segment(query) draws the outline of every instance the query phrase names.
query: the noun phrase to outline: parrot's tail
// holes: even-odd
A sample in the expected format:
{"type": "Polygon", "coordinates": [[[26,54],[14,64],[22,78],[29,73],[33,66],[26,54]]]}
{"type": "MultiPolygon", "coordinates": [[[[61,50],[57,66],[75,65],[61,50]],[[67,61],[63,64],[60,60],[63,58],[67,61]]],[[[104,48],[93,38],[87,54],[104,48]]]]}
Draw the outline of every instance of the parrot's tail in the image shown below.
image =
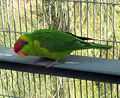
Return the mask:
{"type": "Polygon", "coordinates": [[[95,43],[91,42],[93,43],[90,43],[90,48],[101,49],[109,49],[113,47],[109,45],[104,45],[95,43]]]}

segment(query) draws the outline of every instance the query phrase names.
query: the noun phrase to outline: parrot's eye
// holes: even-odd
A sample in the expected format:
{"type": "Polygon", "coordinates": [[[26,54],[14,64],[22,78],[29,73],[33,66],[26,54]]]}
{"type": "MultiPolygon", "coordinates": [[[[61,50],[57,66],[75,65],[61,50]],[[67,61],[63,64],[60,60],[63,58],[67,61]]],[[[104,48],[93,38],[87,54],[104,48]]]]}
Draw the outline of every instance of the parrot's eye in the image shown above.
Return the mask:
{"type": "Polygon", "coordinates": [[[17,41],[16,42],[14,45],[14,50],[16,53],[20,51],[27,43],[28,45],[28,42],[24,40],[20,40],[20,39],[17,41]]]}

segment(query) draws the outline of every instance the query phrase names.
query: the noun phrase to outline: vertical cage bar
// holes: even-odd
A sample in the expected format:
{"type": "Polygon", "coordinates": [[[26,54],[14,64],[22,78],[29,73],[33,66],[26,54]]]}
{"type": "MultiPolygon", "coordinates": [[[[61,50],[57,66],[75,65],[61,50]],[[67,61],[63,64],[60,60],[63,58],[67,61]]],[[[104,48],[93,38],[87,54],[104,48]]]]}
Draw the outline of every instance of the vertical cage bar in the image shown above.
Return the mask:
{"type": "Polygon", "coordinates": [[[32,0],[30,0],[30,10],[31,22],[31,32],[33,29],[33,20],[32,7],[32,0]]]}
{"type": "MultiPolygon", "coordinates": [[[[80,31],[81,35],[80,33],[81,37],[83,35],[82,32],[82,19],[83,21],[82,14],[82,1],[80,1],[80,31]]],[[[81,56],[83,54],[81,49],[81,56]]]]}
{"type": "Polygon", "coordinates": [[[39,89],[40,93],[39,91],[40,95],[40,98],[41,98],[41,77],[39,73],[39,89]]]}
{"type": "Polygon", "coordinates": [[[4,30],[5,32],[5,24],[4,11],[5,7],[4,9],[4,2],[1,0],[0,0],[1,4],[1,12],[2,24],[2,29],[3,35],[4,45],[6,48],[6,36],[4,30]]]}
{"type": "Polygon", "coordinates": [[[10,19],[11,21],[10,14],[10,9],[11,11],[10,6],[11,5],[10,0],[7,0],[6,5],[7,17],[7,23],[9,36],[9,47],[11,47],[11,35],[10,30],[11,32],[11,28],[10,23],[11,25],[10,19]]]}
{"type": "Polygon", "coordinates": [[[104,81],[104,94],[105,98],[106,98],[106,92],[107,94],[106,89],[106,83],[104,81]]]}
{"type": "Polygon", "coordinates": [[[9,95],[9,91],[8,86],[9,85],[8,80],[8,74],[6,70],[4,70],[5,79],[3,80],[7,82],[4,82],[5,92],[5,94],[6,92],[8,96],[9,95]]]}
{"type": "Polygon", "coordinates": [[[92,98],[94,98],[94,83],[95,82],[91,81],[92,85],[92,98]]]}
{"type": "Polygon", "coordinates": [[[43,24],[42,25],[44,29],[45,27],[45,18],[46,14],[45,7],[45,0],[42,0],[42,5],[43,17],[43,24]]]}
{"type": "Polygon", "coordinates": [[[73,81],[74,85],[73,83],[74,87],[74,98],[78,98],[76,96],[76,84],[75,80],[76,82],[75,78],[73,81]]]}
{"type": "Polygon", "coordinates": [[[113,98],[113,96],[111,95],[113,95],[112,91],[113,87],[111,82],[110,85],[110,97],[113,98]]]}
{"type": "MultiPolygon", "coordinates": [[[[52,16],[51,8],[52,4],[51,6],[52,2],[51,0],[48,0],[48,13],[49,19],[48,24],[51,28],[52,24],[52,17],[51,14],[52,16]]],[[[52,28],[53,28],[53,27],[52,26],[52,28]]]]}
{"type": "MultiPolygon", "coordinates": [[[[95,5],[96,0],[93,0],[94,4],[93,2],[93,38],[97,37],[96,36],[96,32],[95,34],[96,30],[95,26],[96,24],[96,3],[95,5]]],[[[95,49],[93,49],[93,55],[95,58],[95,49]]]]}
{"type": "MultiPolygon", "coordinates": [[[[102,35],[102,3],[101,5],[102,0],[100,0],[100,43],[101,45],[102,35]]],[[[102,50],[100,48],[100,57],[102,57],[102,50]]]]}
{"type": "Polygon", "coordinates": [[[82,82],[80,78],[80,98],[84,98],[82,96],[82,82]]]}
{"type": "Polygon", "coordinates": [[[25,31],[27,32],[28,31],[27,28],[27,6],[26,2],[28,1],[24,0],[24,11],[25,23],[25,31]]]}
{"type": "Polygon", "coordinates": [[[13,96],[15,96],[14,87],[13,80],[14,82],[12,70],[10,70],[11,78],[11,84],[12,92],[13,96]]]}
{"type": "Polygon", "coordinates": [[[65,98],[65,91],[64,82],[65,78],[64,77],[60,77],[62,78],[61,83],[61,97],[65,98]]]}
{"type": "MultiPolygon", "coordinates": [[[[89,4],[88,0],[86,0],[86,11],[87,9],[86,14],[86,26],[87,38],[89,36],[88,32],[89,34],[89,4]]],[[[87,57],[89,53],[88,52],[88,48],[86,53],[87,57]]],[[[87,96],[87,98],[88,98],[88,97],[87,96]]]]}
{"type": "Polygon", "coordinates": [[[46,79],[46,75],[44,75],[44,79],[45,89],[45,94],[46,98],[47,98],[47,89],[46,82],[47,84],[46,79]]]}
{"type": "Polygon", "coordinates": [[[36,26],[38,30],[39,21],[38,12],[38,0],[36,0],[36,10],[37,22],[37,26],[36,26]]]}
{"type": "MultiPolygon", "coordinates": [[[[4,84],[3,79],[2,71],[4,70],[0,70],[0,78],[1,82],[2,94],[4,94],[4,89],[3,82],[4,84]]],[[[4,95],[3,98],[5,98],[4,95]]]]}
{"type": "MultiPolygon", "coordinates": [[[[115,14],[115,10],[114,12],[115,8],[115,6],[116,5],[112,4],[112,13],[113,11],[112,19],[112,25],[113,29],[112,27],[113,32],[112,30],[113,34],[113,52],[112,50],[113,56],[113,60],[115,57],[115,43],[116,39],[115,32],[115,26],[114,28],[115,24],[115,16],[114,18],[115,14]]],[[[114,3],[114,0],[113,1],[114,3]]]]}
{"type": "Polygon", "coordinates": [[[86,79],[85,83],[86,81],[86,98],[88,98],[88,81],[86,79]]]}
{"type": "Polygon", "coordinates": [[[20,4],[21,6],[20,1],[22,0],[18,0],[18,13],[19,19],[19,23],[20,33],[22,31],[21,20],[21,12],[20,9],[21,8],[20,4]]]}
{"type": "Polygon", "coordinates": [[[55,94],[57,98],[61,97],[60,96],[59,91],[60,87],[58,82],[58,78],[60,77],[56,77],[57,81],[56,79],[56,94],[55,94]]]}
{"type": "Polygon", "coordinates": [[[117,84],[117,98],[119,98],[119,84],[117,82],[116,86],[117,84]]]}
{"type": "Polygon", "coordinates": [[[68,87],[68,98],[71,98],[70,91],[69,79],[68,77],[67,81],[68,87]]]}
{"type": "Polygon", "coordinates": [[[100,82],[97,82],[98,88],[98,98],[100,98],[100,82]]]}
{"type": "Polygon", "coordinates": [[[52,80],[52,75],[50,73],[50,92],[51,92],[50,96],[53,96],[53,91],[52,93],[53,89],[52,80]]]}
{"type": "Polygon", "coordinates": [[[22,79],[23,91],[23,97],[25,98],[26,94],[25,93],[25,87],[24,76],[24,72],[22,72],[22,79]]]}
{"type": "MultiPolygon", "coordinates": [[[[60,23],[56,25],[58,25],[58,30],[61,29],[62,31],[66,31],[66,21],[68,20],[65,20],[65,9],[64,8],[65,4],[64,6],[65,2],[66,1],[60,0],[61,1],[57,3],[60,3],[60,16],[58,18],[60,19],[58,19],[60,23]]],[[[59,6],[58,7],[59,9],[59,6]]],[[[58,13],[59,13],[59,12],[58,11],[58,13]]]]}
{"type": "Polygon", "coordinates": [[[69,15],[70,17],[69,13],[69,9],[70,11],[69,6],[69,0],[67,0],[67,16],[68,20],[67,24],[68,28],[68,31],[70,31],[70,20],[69,15]]]}
{"type": "Polygon", "coordinates": [[[12,0],[12,8],[13,20],[14,27],[13,28],[14,32],[14,36],[15,42],[17,40],[16,29],[16,23],[15,10],[15,5],[14,7],[15,2],[16,1],[12,0]]]}
{"type": "MultiPolygon", "coordinates": [[[[107,3],[106,6],[106,16],[107,20],[106,21],[106,39],[105,40],[109,39],[108,38],[108,34],[109,22],[109,16],[108,18],[109,14],[108,15],[109,11],[109,8],[108,10],[109,5],[107,3]]],[[[106,50],[106,60],[108,57],[108,50],[106,50]]],[[[109,3],[109,0],[106,1],[109,3]]],[[[105,43],[108,45],[108,42],[105,43]]]]}
{"type": "Polygon", "coordinates": [[[34,87],[33,86],[34,90],[33,88],[34,91],[34,97],[37,98],[36,95],[36,83],[35,78],[35,74],[33,72],[32,76],[33,74],[33,81],[34,85],[33,83],[34,87]]]}
{"type": "MultiPolygon", "coordinates": [[[[73,31],[76,36],[76,26],[75,28],[76,24],[76,2],[73,2],[73,6],[74,10],[73,13],[74,11],[73,15],[74,13],[74,23],[73,21],[74,26],[73,31]]],[[[77,51],[75,51],[75,55],[77,55],[77,51]]]]}
{"type": "Polygon", "coordinates": [[[18,95],[20,98],[20,93],[21,89],[20,91],[19,80],[19,74],[16,70],[16,74],[17,82],[16,80],[17,84],[18,91],[18,95]]]}
{"type": "Polygon", "coordinates": [[[28,93],[29,98],[31,97],[31,87],[30,83],[31,85],[30,80],[30,74],[29,73],[27,74],[28,78],[27,76],[28,80],[28,92],[29,94],[28,93]]]}
{"type": "Polygon", "coordinates": [[[74,23],[74,29],[73,30],[75,35],[76,35],[76,31],[75,27],[76,23],[76,18],[75,13],[76,15],[75,10],[76,12],[75,3],[74,1],[73,4],[74,12],[73,10],[74,14],[73,12],[74,16],[74,20],[73,25],[74,23]]]}

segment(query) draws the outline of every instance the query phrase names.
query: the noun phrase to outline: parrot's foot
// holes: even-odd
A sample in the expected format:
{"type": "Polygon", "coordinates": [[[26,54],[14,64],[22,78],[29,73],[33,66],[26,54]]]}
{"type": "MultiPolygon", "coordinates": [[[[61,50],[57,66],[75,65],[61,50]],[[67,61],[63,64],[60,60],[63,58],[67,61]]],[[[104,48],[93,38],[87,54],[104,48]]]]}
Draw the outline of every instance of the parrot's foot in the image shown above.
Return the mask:
{"type": "Polygon", "coordinates": [[[43,58],[36,59],[38,60],[31,62],[34,64],[45,66],[46,68],[53,67],[53,66],[64,62],[64,61],[55,60],[47,58],[41,57],[43,58]]]}
{"type": "Polygon", "coordinates": [[[47,65],[46,66],[47,68],[52,67],[60,62],[56,61],[58,60],[51,62],[47,65]]]}
{"type": "Polygon", "coordinates": [[[55,60],[51,62],[46,66],[47,68],[52,67],[55,65],[59,64],[63,64],[65,62],[64,58],[63,60],[55,60]]]}

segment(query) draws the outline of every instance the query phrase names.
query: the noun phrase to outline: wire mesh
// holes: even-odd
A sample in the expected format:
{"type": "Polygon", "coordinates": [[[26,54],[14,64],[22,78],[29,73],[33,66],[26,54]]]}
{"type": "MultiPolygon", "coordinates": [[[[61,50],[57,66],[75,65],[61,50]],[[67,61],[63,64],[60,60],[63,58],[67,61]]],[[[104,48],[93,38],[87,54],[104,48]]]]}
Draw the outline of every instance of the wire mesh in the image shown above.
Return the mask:
{"type": "Polygon", "coordinates": [[[57,77],[53,75],[35,74],[33,73],[21,72],[10,70],[1,70],[0,73],[1,77],[0,78],[0,98],[119,98],[120,85],[111,83],[94,81],[84,80],[72,78],[62,77],[57,77]]]}
{"type": "MultiPolygon", "coordinates": [[[[120,12],[120,0],[0,0],[0,46],[7,47],[12,47],[16,39],[24,32],[30,32],[36,29],[42,28],[46,28],[51,27],[59,30],[68,31],[75,34],[79,36],[84,36],[94,38],[96,42],[111,45],[114,47],[109,50],[98,50],[94,49],[86,50],[81,50],[73,52],[73,53],[78,55],[98,57],[102,58],[111,59],[120,59],[120,38],[119,34],[120,30],[120,20],[119,16],[120,12]]],[[[111,83],[94,81],[84,80],[72,78],[62,77],[58,77],[51,75],[47,75],[39,74],[9,70],[5,70],[1,69],[0,72],[0,98],[119,98],[120,85],[111,83]]]]}

